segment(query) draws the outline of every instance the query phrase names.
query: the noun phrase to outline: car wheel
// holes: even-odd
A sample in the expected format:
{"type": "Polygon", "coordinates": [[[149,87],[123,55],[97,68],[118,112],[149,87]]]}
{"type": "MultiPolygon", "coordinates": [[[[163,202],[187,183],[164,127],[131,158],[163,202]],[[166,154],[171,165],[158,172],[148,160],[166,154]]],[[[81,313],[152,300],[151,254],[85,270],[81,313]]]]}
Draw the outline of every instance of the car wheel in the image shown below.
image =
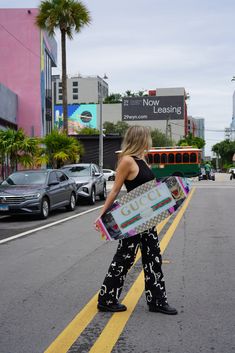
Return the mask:
{"type": "Polygon", "coordinates": [[[94,205],[96,200],[95,189],[96,188],[92,187],[90,196],[89,200],[89,204],[94,205]]]}
{"type": "Polygon", "coordinates": [[[76,198],[74,193],[72,193],[70,197],[70,201],[68,206],[66,206],[66,209],[70,211],[73,211],[75,209],[76,205],[76,198]]]}
{"type": "Polygon", "coordinates": [[[47,197],[44,197],[42,200],[41,205],[40,218],[42,219],[46,219],[48,217],[49,213],[49,201],[47,197]]]}
{"type": "Polygon", "coordinates": [[[102,193],[100,195],[100,200],[106,200],[107,196],[107,192],[106,185],[104,185],[102,193]]]}
{"type": "Polygon", "coordinates": [[[114,181],[115,179],[115,177],[114,176],[110,176],[109,179],[110,181],[114,181]]]}

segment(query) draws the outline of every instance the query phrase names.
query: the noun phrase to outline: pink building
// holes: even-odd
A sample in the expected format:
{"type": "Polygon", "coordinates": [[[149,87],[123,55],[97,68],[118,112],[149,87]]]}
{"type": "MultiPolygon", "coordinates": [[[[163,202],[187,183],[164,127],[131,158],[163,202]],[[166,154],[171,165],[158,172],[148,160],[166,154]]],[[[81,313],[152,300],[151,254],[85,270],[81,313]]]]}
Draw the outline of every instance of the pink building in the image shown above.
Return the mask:
{"type": "Polygon", "coordinates": [[[37,9],[0,9],[0,84],[4,85],[12,91],[18,96],[18,109],[16,122],[18,127],[22,127],[28,136],[42,136],[51,131],[52,125],[52,83],[51,81],[52,67],[56,66],[57,58],[57,45],[55,39],[38,29],[35,23],[35,17],[38,11],[37,9]]]}

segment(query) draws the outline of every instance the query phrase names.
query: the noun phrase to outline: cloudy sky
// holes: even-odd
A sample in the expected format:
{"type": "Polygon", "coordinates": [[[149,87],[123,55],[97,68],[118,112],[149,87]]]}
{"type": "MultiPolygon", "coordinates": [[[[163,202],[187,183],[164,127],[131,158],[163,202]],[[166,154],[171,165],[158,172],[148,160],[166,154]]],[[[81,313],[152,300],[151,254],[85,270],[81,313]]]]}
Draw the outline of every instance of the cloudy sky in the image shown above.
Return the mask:
{"type": "MultiPolygon", "coordinates": [[[[117,1],[107,0],[82,1],[90,11],[92,19],[91,25],[83,29],[81,33],[75,36],[73,42],[68,42],[67,50],[68,73],[86,75],[107,75],[110,93],[124,93],[127,89],[136,92],[143,90],[164,87],[185,87],[186,92],[191,96],[188,102],[188,115],[205,118],[206,138],[206,153],[209,154],[212,145],[224,139],[224,128],[230,125],[232,118],[232,96],[235,89],[235,81],[230,81],[235,74],[235,0],[121,0],[117,1]]],[[[37,7],[40,0],[0,0],[0,7],[37,7]]],[[[59,73],[61,66],[59,57],[59,68],[53,73],[59,73]]],[[[59,41],[61,36],[57,35],[57,41],[59,41]]]]}

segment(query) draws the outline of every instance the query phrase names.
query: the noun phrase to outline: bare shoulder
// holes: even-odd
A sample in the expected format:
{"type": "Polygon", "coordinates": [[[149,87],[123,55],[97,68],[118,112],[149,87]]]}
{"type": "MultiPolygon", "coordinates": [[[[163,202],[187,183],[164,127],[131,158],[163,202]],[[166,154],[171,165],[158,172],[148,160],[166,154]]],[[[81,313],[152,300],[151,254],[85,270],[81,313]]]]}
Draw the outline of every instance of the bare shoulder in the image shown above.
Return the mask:
{"type": "Polygon", "coordinates": [[[124,155],[121,159],[121,162],[128,163],[132,163],[133,162],[133,158],[130,156],[125,155],[125,157],[124,155]]]}
{"type": "Polygon", "coordinates": [[[120,161],[119,164],[120,167],[131,167],[133,164],[133,158],[129,156],[123,156],[120,161]]]}

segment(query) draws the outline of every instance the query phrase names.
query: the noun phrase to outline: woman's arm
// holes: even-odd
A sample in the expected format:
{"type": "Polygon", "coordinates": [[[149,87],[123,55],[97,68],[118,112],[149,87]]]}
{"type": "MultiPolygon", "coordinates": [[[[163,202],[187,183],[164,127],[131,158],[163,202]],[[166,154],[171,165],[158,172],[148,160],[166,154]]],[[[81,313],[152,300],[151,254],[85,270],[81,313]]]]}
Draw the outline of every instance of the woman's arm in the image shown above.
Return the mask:
{"type": "Polygon", "coordinates": [[[124,156],[121,160],[117,168],[116,173],[115,179],[111,192],[109,193],[104,205],[101,211],[100,216],[111,206],[116,198],[122,187],[124,183],[125,179],[127,179],[131,171],[132,163],[132,158],[128,157],[129,156],[124,156]]]}
{"type": "Polygon", "coordinates": [[[132,158],[128,156],[124,156],[119,163],[117,168],[116,173],[114,184],[111,191],[108,196],[102,209],[100,215],[96,220],[94,225],[97,231],[98,229],[97,225],[96,227],[96,222],[108,208],[112,205],[118,194],[125,180],[126,179],[127,179],[131,172],[133,168],[133,160],[132,158]]]}

